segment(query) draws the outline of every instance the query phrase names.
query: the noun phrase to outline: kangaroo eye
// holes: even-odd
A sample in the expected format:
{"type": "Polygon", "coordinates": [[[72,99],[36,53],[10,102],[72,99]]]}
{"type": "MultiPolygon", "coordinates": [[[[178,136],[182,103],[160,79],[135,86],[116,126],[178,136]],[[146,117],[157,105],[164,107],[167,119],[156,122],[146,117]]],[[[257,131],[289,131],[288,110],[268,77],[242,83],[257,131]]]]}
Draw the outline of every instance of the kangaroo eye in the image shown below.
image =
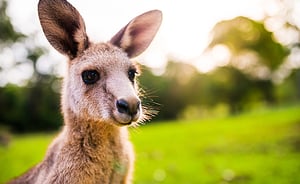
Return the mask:
{"type": "Polygon", "coordinates": [[[137,73],[136,69],[130,69],[128,72],[128,76],[130,81],[133,82],[134,82],[135,77],[137,73]]]}
{"type": "Polygon", "coordinates": [[[99,73],[95,70],[85,70],[87,71],[83,71],[82,74],[82,79],[84,83],[88,85],[96,83],[100,78],[100,77],[99,73]]]}

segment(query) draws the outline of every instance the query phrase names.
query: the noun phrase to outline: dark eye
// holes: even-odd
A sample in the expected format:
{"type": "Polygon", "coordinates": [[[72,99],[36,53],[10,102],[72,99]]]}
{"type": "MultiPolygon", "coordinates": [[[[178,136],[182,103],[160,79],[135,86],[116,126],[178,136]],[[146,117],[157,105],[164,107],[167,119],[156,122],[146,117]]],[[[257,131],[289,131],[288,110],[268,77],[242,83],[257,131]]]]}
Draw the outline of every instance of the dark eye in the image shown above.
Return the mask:
{"type": "Polygon", "coordinates": [[[128,76],[130,81],[133,82],[134,82],[135,77],[137,73],[136,69],[130,69],[128,72],[128,76]]]}
{"type": "Polygon", "coordinates": [[[82,74],[82,79],[85,84],[87,84],[87,85],[96,83],[100,78],[100,77],[99,73],[95,70],[85,70],[87,71],[83,71],[82,74]]]}

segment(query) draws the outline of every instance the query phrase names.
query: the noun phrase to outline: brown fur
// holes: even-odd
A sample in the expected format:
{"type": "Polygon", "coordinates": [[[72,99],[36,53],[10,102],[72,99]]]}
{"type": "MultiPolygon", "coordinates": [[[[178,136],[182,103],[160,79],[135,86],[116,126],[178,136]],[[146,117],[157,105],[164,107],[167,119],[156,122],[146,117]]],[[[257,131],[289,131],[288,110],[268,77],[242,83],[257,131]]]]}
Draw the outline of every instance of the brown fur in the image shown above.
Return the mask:
{"type": "Polygon", "coordinates": [[[136,17],[107,43],[91,43],[86,35],[84,22],[81,16],[73,6],[64,0],[40,0],[38,9],[40,21],[45,35],[54,48],[69,58],[67,75],[64,79],[61,102],[64,119],[64,127],[62,131],[49,147],[44,160],[23,175],[10,182],[10,184],[50,184],[54,183],[63,184],[106,184],[131,183],[134,157],[132,146],[128,139],[127,125],[136,123],[142,116],[142,110],[136,84],[128,78],[128,72],[135,69],[135,65],[128,59],[138,55],[146,49],[155,35],[161,23],[161,12],[157,10],[151,11],[136,17]],[[82,72],[92,70],[99,72],[100,79],[92,84],[86,84],[82,78],[82,72]],[[121,98],[126,104],[117,105],[121,98]]]}

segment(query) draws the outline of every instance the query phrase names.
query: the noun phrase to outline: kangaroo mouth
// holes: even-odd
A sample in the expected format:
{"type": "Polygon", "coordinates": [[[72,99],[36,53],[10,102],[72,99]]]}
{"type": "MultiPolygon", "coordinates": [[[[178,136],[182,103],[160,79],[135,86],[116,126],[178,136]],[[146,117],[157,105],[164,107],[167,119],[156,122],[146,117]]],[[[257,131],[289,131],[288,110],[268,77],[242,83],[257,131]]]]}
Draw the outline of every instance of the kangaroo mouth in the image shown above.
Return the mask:
{"type": "Polygon", "coordinates": [[[134,122],[122,123],[118,121],[116,121],[117,123],[117,125],[122,126],[129,126],[134,122]]]}
{"type": "Polygon", "coordinates": [[[117,125],[122,126],[128,126],[134,123],[135,122],[137,122],[139,118],[139,114],[133,115],[131,115],[120,113],[118,111],[113,113],[113,117],[117,125]]]}

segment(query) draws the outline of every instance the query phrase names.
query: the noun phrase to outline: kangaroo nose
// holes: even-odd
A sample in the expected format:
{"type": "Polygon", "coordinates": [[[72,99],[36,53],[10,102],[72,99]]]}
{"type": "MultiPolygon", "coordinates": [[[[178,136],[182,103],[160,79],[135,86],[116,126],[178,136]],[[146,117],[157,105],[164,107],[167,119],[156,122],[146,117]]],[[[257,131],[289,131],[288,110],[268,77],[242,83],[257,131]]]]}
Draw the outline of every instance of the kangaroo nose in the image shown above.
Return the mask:
{"type": "Polygon", "coordinates": [[[124,113],[131,116],[135,116],[137,114],[140,107],[140,101],[138,100],[131,100],[131,102],[129,102],[123,99],[119,99],[118,101],[117,99],[116,105],[119,113],[124,113]]]}

